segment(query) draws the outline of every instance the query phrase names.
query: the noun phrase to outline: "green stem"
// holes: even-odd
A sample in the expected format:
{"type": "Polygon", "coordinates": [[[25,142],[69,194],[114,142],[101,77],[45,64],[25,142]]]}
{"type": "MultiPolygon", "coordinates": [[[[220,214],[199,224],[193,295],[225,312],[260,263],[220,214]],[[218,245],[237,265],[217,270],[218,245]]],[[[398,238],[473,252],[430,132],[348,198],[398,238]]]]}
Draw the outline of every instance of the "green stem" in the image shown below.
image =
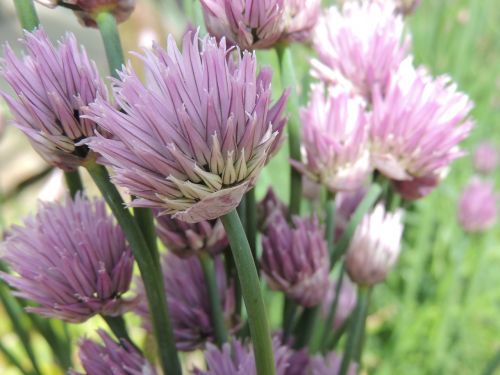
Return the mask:
{"type": "Polygon", "coordinates": [[[229,240],[242,290],[242,294],[246,307],[255,356],[257,373],[260,375],[275,375],[275,368],[273,350],[268,319],[260,286],[258,275],[247,239],[236,210],[235,209],[221,218],[229,240]]]}
{"type": "Polygon", "coordinates": [[[214,260],[205,252],[200,252],[199,258],[204,275],[209,297],[212,323],[214,327],[216,343],[220,348],[227,340],[227,335],[225,326],[224,315],[222,308],[222,305],[216,280],[216,274],[214,260]]]}
{"type": "Polygon", "coordinates": [[[382,191],[381,187],[378,184],[374,183],[356,209],[351,219],[335,247],[331,257],[330,267],[332,268],[335,264],[344,254],[347,250],[349,244],[356,228],[361,221],[363,217],[372,207],[380,195],[382,191]]]}
{"type": "Polygon", "coordinates": [[[80,174],[79,174],[78,170],[77,170],[70,172],[66,172],[64,173],[66,184],[70,192],[71,197],[74,198],[76,195],[78,191],[83,191],[83,186],[80,174]]]}
{"type": "MultiPolygon", "coordinates": [[[[290,159],[301,162],[300,139],[300,123],[298,110],[299,104],[294,66],[295,64],[290,48],[284,45],[281,45],[276,48],[280,65],[282,87],[290,89],[290,94],[287,105],[287,111],[289,118],[287,126],[289,146],[290,159]]],[[[302,175],[295,168],[291,167],[290,172],[291,181],[290,182],[290,192],[289,211],[291,216],[300,214],[301,201],[302,195],[302,175]]]]}
{"type": "Polygon", "coordinates": [[[2,353],[5,358],[10,363],[14,366],[17,367],[21,374],[26,375],[31,375],[30,371],[25,370],[23,366],[19,360],[16,357],[8,348],[4,346],[2,342],[0,340],[0,353],[2,353]]]}
{"type": "Polygon", "coordinates": [[[331,258],[332,258],[334,249],[335,220],[336,209],[335,200],[335,194],[329,191],[327,192],[326,207],[326,238],[328,250],[331,258]]]}
{"type": "Polygon", "coordinates": [[[318,306],[314,307],[305,309],[302,314],[295,330],[296,334],[296,339],[294,343],[294,348],[299,349],[307,346],[312,336],[315,322],[317,319],[319,308],[318,306]]]}
{"type": "Polygon", "coordinates": [[[256,204],[255,187],[246,194],[246,233],[254,261],[257,265],[257,255],[256,251],[257,235],[257,225],[256,208],[256,204]]]}
{"type": "Polygon", "coordinates": [[[17,14],[22,27],[24,29],[31,32],[40,24],[34,5],[33,0],[14,0],[14,3],[17,14]]]}
{"type": "Polygon", "coordinates": [[[148,249],[150,250],[153,257],[158,258],[157,260],[159,263],[159,254],[158,250],[156,230],[154,222],[154,216],[152,210],[148,208],[134,208],[134,218],[142,233],[148,245],[148,249]]]}
{"type": "Polygon", "coordinates": [[[285,295],[284,296],[283,317],[282,322],[283,334],[284,342],[288,338],[292,330],[295,319],[297,312],[297,306],[295,302],[290,299],[285,295]]]}
{"type": "Polygon", "coordinates": [[[163,281],[160,264],[157,257],[153,256],[140,229],[130,213],[124,206],[124,202],[116,188],[110,181],[109,176],[105,168],[89,161],[85,166],[98,187],[124,232],[139,267],[146,292],[156,340],[162,366],[165,374],[174,375],[183,375],[177,353],[163,281]]]}
{"type": "Polygon", "coordinates": [[[358,289],[358,302],[351,322],[349,334],[341,364],[340,375],[347,375],[351,362],[352,361],[357,362],[361,368],[361,359],[363,343],[363,339],[366,319],[369,303],[369,299],[371,291],[370,287],[360,287],[358,289]]]}
{"type": "Polygon", "coordinates": [[[121,70],[124,63],[124,56],[115,16],[109,12],[105,11],[97,14],[95,20],[99,29],[104,45],[110,72],[113,77],[118,78],[118,71],[121,70]]]}
{"type": "Polygon", "coordinates": [[[118,340],[124,339],[132,345],[137,349],[137,348],[131,339],[128,333],[125,321],[122,315],[112,317],[114,316],[109,316],[101,315],[101,316],[113,333],[118,340]]]}
{"type": "Polygon", "coordinates": [[[345,267],[345,263],[342,263],[342,266],[340,270],[339,276],[335,290],[335,297],[331,307],[330,308],[325,324],[327,328],[323,330],[320,347],[325,349],[328,339],[329,333],[331,332],[330,327],[334,327],[334,321],[336,313],[338,307],[339,299],[344,278],[345,267]]]}

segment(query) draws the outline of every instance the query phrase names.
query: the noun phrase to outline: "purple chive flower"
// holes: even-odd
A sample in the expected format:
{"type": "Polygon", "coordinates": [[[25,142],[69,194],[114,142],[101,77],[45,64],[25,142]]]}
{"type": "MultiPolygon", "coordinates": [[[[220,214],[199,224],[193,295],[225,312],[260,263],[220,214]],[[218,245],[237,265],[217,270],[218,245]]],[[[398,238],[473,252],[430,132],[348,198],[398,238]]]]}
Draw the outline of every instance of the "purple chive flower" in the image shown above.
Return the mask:
{"type": "MultiPolygon", "coordinates": [[[[212,344],[208,344],[205,353],[205,358],[207,365],[207,370],[205,371],[196,368],[193,375],[257,375],[255,364],[253,349],[251,346],[243,343],[237,339],[233,339],[229,343],[225,343],[221,349],[212,344]]],[[[275,338],[273,341],[273,347],[276,370],[276,375],[286,375],[286,370],[288,366],[288,361],[293,352],[286,346],[281,346],[279,340],[275,338]]]]}
{"type": "Polygon", "coordinates": [[[489,181],[484,181],[474,177],[465,188],[460,197],[458,204],[458,220],[464,231],[472,233],[483,232],[489,229],[495,224],[497,217],[497,196],[495,193],[493,184],[489,181]]]}
{"type": "Polygon", "coordinates": [[[104,163],[111,165],[115,171],[113,182],[139,197],[130,204],[137,207],[156,207],[178,219],[189,222],[215,219],[229,212],[237,206],[243,194],[252,187],[258,174],[277,146],[286,120],[282,115],[287,95],[283,94],[275,105],[271,108],[271,70],[265,69],[256,77],[256,56],[250,53],[230,55],[223,39],[218,45],[214,38],[206,37],[201,40],[189,32],[184,38],[182,54],[170,35],[167,50],[156,46],[142,57],[151,80],[146,88],[130,67],[120,73],[121,80],[114,80],[115,98],[124,111],[119,111],[102,99],[90,106],[89,117],[113,134],[114,138],[95,137],[90,140],[90,147],[104,156],[104,163]]]}
{"type": "Polygon", "coordinates": [[[355,285],[351,282],[347,276],[344,276],[340,287],[339,296],[336,297],[336,293],[338,285],[338,281],[331,282],[322,305],[322,314],[324,318],[327,318],[330,312],[332,305],[337,298],[337,305],[333,321],[333,328],[336,332],[341,328],[356,306],[357,298],[357,293],[355,285]]]}
{"type": "Polygon", "coordinates": [[[228,244],[228,240],[222,223],[218,218],[217,220],[203,221],[196,223],[188,223],[172,218],[168,215],[162,215],[157,217],[156,232],[169,251],[171,251],[180,257],[188,257],[196,254],[202,251],[205,251],[213,255],[220,253],[228,244]]]}
{"type": "Polygon", "coordinates": [[[388,273],[393,267],[399,255],[401,247],[401,239],[403,230],[402,217],[402,211],[399,210],[393,213],[386,212],[382,204],[378,204],[372,212],[365,215],[361,222],[356,229],[346,254],[345,262],[347,271],[352,281],[360,285],[365,285],[370,286],[383,281],[388,273]]]}
{"type": "Polygon", "coordinates": [[[457,91],[457,87],[448,76],[430,77],[423,67],[415,70],[410,59],[404,62],[392,78],[384,98],[378,89],[374,94],[371,133],[372,162],[377,169],[386,176],[394,180],[407,180],[441,174],[452,161],[463,154],[458,147],[459,143],[468,136],[474,123],[467,118],[473,106],[466,94],[457,91]]]}
{"type": "Polygon", "coordinates": [[[250,50],[254,49],[269,48],[275,45],[279,40],[282,35],[284,28],[284,19],[285,4],[287,0],[201,0],[206,26],[209,33],[217,38],[221,38],[225,37],[229,42],[238,46],[242,49],[250,50]]]}
{"type": "Polygon", "coordinates": [[[275,215],[262,239],[263,252],[260,264],[263,273],[271,288],[283,291],[287,296],[303,306],[310,307],[319,304],[326,294],[328,286],[328,276],[330,268],[329,257],[323,229],[319,225],[317,218],[313,217],[309,218],[293,217],[293,224],[289,225],[284,215],[275,215]]]}
{"type": "Polygon", "coordinates": [[[313,85],[310,103],[301,111],[302,129],[302,144],[305,155],[304,165],[292,160],[293,165],[302,173],[311,179],[325,185],[330,191],[355,190],[363,184],[368,175],[372,171],[368,142],[368,120],[362,100],[358,98],[353,98],[345,91],[334,88],[329,88],[325,98],[324,93],[325,89],[323,85],[313,85]]]}
{"type": "Polygon", "coordinates": [[[53,8],[57,6],[67,7],[73,10],[81,24],[88,27],[97,27],[95,16],[101,11],[106,11],[111,12],[119,23],[126,21],[129,17],[135,7],[135,0],[34,0],[39,3],[48,7],[53,8]]]}
{"type": "Polygon", "coordinates": [[[320,15],[321,7],[321,0],[285,0],[285,6],[284,16],[285,28],[281,40],[288,41],[306,42],[311,39],[313,30],[317,23],[320,15]]]}
{"type": "Polygon", "coordinates": [[[98,95],[102,101],[107,101],[107,92],[104,84],[100,78],[94,62],[89,60],[83,46],[79,49],[74,35],[69,33],[60,41],[57,47],[50,42],[44,30],[40,29],[30,33],[25,32],[25,43],[28,54],[19,60],[9,45],[4,46],[4,59],[1,64],[0,73],[16,93],[17,99],[4,92],[0,93],[6,101],[12,113],[14,124],[27,135],[35,150],[49,163],[68,171],[74,170],[86,160],[89,155],[88,146],[77,146],[76,143],[94,134],[97,125],[91,120],[80,116],[83,107],[94,101],[98,95]]]}
{"type": "Polygon", "coordinates": [[[78,194],[73,202],[69,197],[62,203],[43,203],[36,217],[25,219],[24,227],[14,226],[9,232],[9,236],[2,245],[1,257],[19,276],[2,273],[1,278],[14,288],[17,296],[33,301],[40,306],[26,308],[30,312],[71,322],[82,322],[96,314],[114,316],[119,315],[133,307],[135,301],[122,299],[122,295],[128,291],[131,280],[134,260],[121,229],[107,213],[104,200],[88,200],[78,194]]]}
{"type": "Polygon", "coordinates": [[[495,170],[498,164],[499,158],[499,152],[497,146],[489,142],[483,142],[477,146],[473,156],[473,160],[474,168],[477,172],[486,174],[490,173],[495,170]]]}
{"type": "Polygon", "coordinates": [[[345,85],[370,100],[373,88],[378,85],[383,93],[393,71],[395,71],[407,55],[410,45],[410,38],[404,34],[404,23],[400,16],[395,15],[394,3],[388,1],[383,4],[373,1],[352,1],[344,4],[341,10],[336,7],[330,7],[320,19],[313,38],[314,46],[318,53],[318,59],[312,60],[313,75],[325,82],[345,85]]]}
{"type": "MultiPolygon", "coordinates": [[[[334,352],[331,352],[324,357],[318,355],[312,358],[309,369],[308,375],[337,375],[340,373],[340,369],[342,361],[342,356],[334,352]]],[[[347,375],[356,375],[357,373],[358,365],[355,363],[351,363],[347,372],[347,375]]]]}
{"type": "MultiPolygon", "coordinates": [[[[164,283],[169,303],[171,318],[178,350],[185,351],[190,351],[203,348],[206,342],[214,341],[215,334],[211,318],[210,302],[203,272],[198,257],[181,258],[171,253],[164,255],[162,264],[164,283]]],[[[234,291],[232,287],[228,286],[224,265],[218,256],[215,260],[216,279],[225,319],[230,326],[234,326],[235,320],[234,312],[235,308],[234,291]]],[[[144,328],[150,331],[152,326],[150,320],[148,307],[146,299],[142,298],[136,310],[138,314],[142,316],[144,328]]],[[[139,282],[138,294],[144,296],[143,284],[139,282]]]]}
{"type": "Polygon", "coordinates": [[[279,198],[274,191],[272,187],[269,187],[267,192],[265,196],[257,205],[257,217],[258,225],[261,231],[265,232],[268,226],[272,224],[274,219],[274,215],[281,215],[285,217],[288,216],[288,208],[279,198]]]}
{"type": "Polygon", "coordinates": [[[122,339],[119,343],[115,341],[103,330],[99,329],[98,333],[103,343],[102,345],[94,341],[87,339],[81,340],[79,345],[80,349],[79,356],[85,372],[82,374],[73,370],[68,371],[70,375],[156,375],[157,373],[152,365],[127,341],[122,339]]]}

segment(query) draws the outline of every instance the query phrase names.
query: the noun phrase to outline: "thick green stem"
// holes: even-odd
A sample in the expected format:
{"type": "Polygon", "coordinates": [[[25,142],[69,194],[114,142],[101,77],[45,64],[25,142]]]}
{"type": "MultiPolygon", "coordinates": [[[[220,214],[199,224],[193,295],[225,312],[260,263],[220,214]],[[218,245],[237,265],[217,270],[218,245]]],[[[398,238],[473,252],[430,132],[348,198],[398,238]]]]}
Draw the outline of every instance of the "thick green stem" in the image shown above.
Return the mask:
{"type": "Polygon", "coordinates": [[[260,375],[275,375],[275,365],[271,338],[269,324],[256,268],[247,239],[236,210],[235,209],[221,218],[228,237],[241,285],[243,298],[246,307],[255,356],[257,373],[260,375]]]}
{"type": "Polygon", "coordinates": [[[306,308],[303,312],[298,322],[295,330],[296,334],[295,335],[296,339],[294,343],[294,348],[299,349],[307,346],[313,334],[313,328],[318,316],[319,308],[317,305],[316,307],[306,308]]]}
{"type": "Polygon", "coordinates": [[[292,330],[297,312],[297,306],[295,302],[290,299],[284,294],[284,301],[283,312],[282,325],[284,342],[288,338],[292,330]]]}
{"type": "Polygon", "coordinates": [[[225,325],[224,316],[219,290],[217,285],[214,261],[206,252],[199,253],[199,258],[204,275],[209,297],[212,323],[214,327],[216,343],[220,348],[227,340],[227,335],[225,325]]]}
{"type": "Polygon", "coordinates": [[[358,287],[358,301],[351,323],[348,337],[339,375],[347,375],[351,362],[352,361],[356,361],[361,368],[361,359],[365,324],[369,303],[369,299],[371,292],[371,287],[358,287]]]}
{"type": "Polygon", "coordinates": [[[28,31],[33,31],[39,24],[39,19],[36,12],[34,5],[33,0],[14,0],[14,3],[17,14],[22,27],[24,29],[28,31]]]}
{"type": "Polygon", "coordinates": [[[334,249],[335,219],[335,213],[336,209],[335,202],[335,195],[329,191],[327,192],[326,207],[326,238],[328,250],[331,258],[332,258],[334,249]]]}
{"type": "Polygon", "coordinates": [[[246,233],[250,247],[255,262],[257,265],[257,254],[256,249],[257,245],[257,223],[255,187],[246,194],[246,233]]]}
{"type": "Polygon", "coordinates": [[[78,191],[83,191],[83,186],[80,174],[79,174],[78,170],[74,170],[76,171],[69,172],[65,172],[64,177],[65,175],[65,180],[71,196],[73,198],[75,197],[78,191]]]}
{"type": "Polygon", "coordinates": [[[159,255],[157,241],[156,230],[154,222],[154,216],[152,210],[148,208],[134,208],[134,218],[142,233],[148,245],[148,249],[150,250],[153,257],[158,258],[157,260],[159,263],[159,255]]]}
{"type": "Polygon", "coordinates": [[[130,245],[140,270],[148,301],[159,355],[164,373],[170,375],[183,375],[177,353],[163,281],[158,257],[154,257],[149,249],[142,233],[129,211],[124,207],[124,203],[115,186],[110,182],[108,173],[104,167],[98,165],[94,162],[88,162],[85,166],[107,202],[121,227],[130,245]]]}
{"type": "Polygon", "coordinates": [[[135,347],[135,345],[131,339],[128,333],[125,321],[123,316],[110,316],[100,315],[107,324],[117,339],[119,340],[123,339],[127,341],[135,347]]]}
{"type": "Polygon", "coordinates": [[[117,27],[117,23],[114,15],[109,12],[105,11],[97,14],[95,19],[102,37],[108,62],[110,72],[113,77],[118,78],[118,72],[122,67],[124,63],[124,56],[120,38],[117,27]]]}
{"type": "MultiPolygon", "coordinates": [[[[282,86],[290,90],[290,94],[287,105],[287,111],[289,118],[287,126],[290,159],[301,162],[300,139],[300,123],[298,110],[299,106],[294,65],[295,63],[290,48],[281,44],[276,49],[280,64],[280,69],[282,86]]],[[[302,195],[302,176],[295,168],[291,167],[290,172],[291,173],[289,209],[290,215],[296,215],[300,214],[301,201],[302,195]]]]}

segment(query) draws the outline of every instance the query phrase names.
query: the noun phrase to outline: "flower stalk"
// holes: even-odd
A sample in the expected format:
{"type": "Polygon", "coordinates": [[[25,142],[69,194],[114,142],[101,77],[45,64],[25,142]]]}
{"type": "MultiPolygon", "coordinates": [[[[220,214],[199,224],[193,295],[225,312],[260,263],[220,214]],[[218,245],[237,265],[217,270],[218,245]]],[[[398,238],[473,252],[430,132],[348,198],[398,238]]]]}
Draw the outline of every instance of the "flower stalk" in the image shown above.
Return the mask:
{"type": "Polygon", "coordinates": [[[39,24],[39,19],[36,12],[34,5],[33,0],[14,0],[14,3],[17,14],[22,27],[24,29],[28,31],[33,31],[39,24]]]}
{"type": "Polygon", "coordinates": [[[83,191],[83,185],[80,174],[79,174],[78,170],[74,170],[76,171],[69,172],[65,172],[65,174],[64,174],[67,187],[68,187],[70,194],[70,195],[73,199],[79,191],[83,191]]]}
{"type": "Polygon", "coordinates": [[[122,67],[124,63],[124,56],[121,42],[117,27],[116,17],[111,12],[104,11],[97,14],[95,20],[98,26],[104,45],[110,73],[113,77],[118,78],[118,72],[122,67]]]}
{"type": "Polygon", "coordinates": [[[248,315],[248,319],[255,355],[256,367],[258,375],[275,375],[275,370],[274,357],[268,319],[261,290],[259,279],[249,244],[246,238],[244,230],[239,218],[237,212],[234,210],[221,217],[221,218],[227,233],[238,274],[241,285],[242,293],[248,315]]]}

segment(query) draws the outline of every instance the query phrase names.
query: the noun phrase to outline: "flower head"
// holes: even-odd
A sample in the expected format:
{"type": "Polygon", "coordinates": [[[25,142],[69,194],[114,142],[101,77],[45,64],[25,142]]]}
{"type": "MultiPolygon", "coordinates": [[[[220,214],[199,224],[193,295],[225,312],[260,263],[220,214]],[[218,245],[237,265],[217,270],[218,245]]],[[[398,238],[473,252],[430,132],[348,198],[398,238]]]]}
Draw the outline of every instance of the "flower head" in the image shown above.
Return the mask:
{"type": "Polygon", "coordinates": [[[173,37],[169,37],[167,51],[157,46],[142,57],[151,80],[146,88],[131,67],[120,73],[121,79],[114,82],[115,98],[124,111],[118,111],[107,102],[100,100],[90,106],[89,117],[113,135],[113,140],[95,136],[89,143],[91,148],[103,155],[103,161],[113,167],[116,172],[112,180],[117,184],[124,187],[139,198],[132,202],[132,206],[156,207],[178,219],[189,222],[215,219],[234,209],[245,192],[252,187],[258,174],[278,145],[285,120],[282,115],[286,98],[286,94],[271,108],[271,71],[264,68],[257,77],[255,55],[248,52],[231,56],[223,40],[218,44],[214,38],[206,37],[200,41],[197,34],[186,33],[182,53],[178,50],[173,37]]]}
{"type": "Polygon", "coordinates": [[[166,215],[157,216],[156,232],[168,249],[180,257],[185,257],[193,255],[201,251],[205,251],[213,255],[220,253],[228,244],[228,241],[225,230],[220,220],[203,221],[196,223],[189,223],[178,220],[166,215]]]}
{"type": "Polygon", "coordinates": [[[477,178],[473,178],[463,191],[458,203],[458,220],[464,231],[473,233],[486,231],[492,227],[496,221],[497,217],[497,196],[495,193],[493,184],[488,181],[484,181],[477,178]]]}
{"type": "Polygon", "coordinates": [[[353,311],[356,305],[357,298],[357,294],[355,286],[349,279],[348,277],[344,276],[340,286],[339,286],[337,281],[331,283],[322,305],[322,313],[325,318],[328,317],[333,303],[337,298],[337,304],[334,317],[333,318],[333,327],[336,332],[341,328],[353,311]],[[337,297],[337,289],[340,287],[339,292],[337,297]]]}
{"type": "Polygon", "coordinates": [[[19,60],[9,45],[4,46],[4,59],[1,65],[0,73],[16,93],[17,99],[5,93],[1,93],[12,112],[14,124],[27,135],[35,150],[49,163],[68,171],[76,169],[89,155],[89,149],[86,145],[77,146],[76,143],[94,134],[97,125],[90,119],[81,117],[82,108],[92,102],[99,96],[103,102],[107,100],[107,92],[104,84],[100,78],[94,62],[89,60],[83,47],[79,49],[74,35],[69,33],[55,46],[50,42],[46,33],[41,29],[25,34],[26,56],[19,60]]]}
{"type": "MultiPolygon", "coordinates": [[[[100,329],[98,333],[104,345],[88,339],[81,340],[79,345],[80,349],[79,356],[83,367],[85,371],[84,375],[157,375],[154,368],[127,340],[121,340],[120,343],[116,342],[104,331],[100,329]]],[[[69,375],[83,375],[70,369],[69,375]]]]}
{"type": "Polygon", "coordinates": [[[304,164],[292,161],[294,166],[309,178],[326,186],[330,191],[355,190],[361,186],[372,169],[368,144],[368,120],[362,100],[358,98],[352,98],[346,91],[335,88],[329,88],[325,98],[324,85],[313,85],[310,103],[301,111],[302,129],[302,143],[305,156],[304,164]]]}
{"type": "Polygon", "coordinates": [[[328,287],[328,276],[330,268],[329,257],[323,229],[319,225],[317,218],[307,218],[293,217],[293,224],[289,225],[284,215],[274,215],[273,220],[262,239],[263,252],[260,264],[263,273],[272,288],[283,291],[287,296],[303,306],[310,307],[319,304],[324,297],[328,287]]]}
{"type": "Polygon", "coordinates": [[[386,212],[382,204],[378,204],[372,212],[365,215],[361,222],[356,229],[346,255],[346,268],[351,280],[360,285],[370,286],[383,281],[388,273],[394,265],[399,255],[401,247],[401,239],[403,230],[402,217],[402,211],[397,211],[393,213],[386,212]]]}
{"type": "Polygon", "coordinates": [[[100,200],[90,201],[79,195],[73,201],[68,197],[64,203],[43,203],[36,217],[26,219],[23,227],[14,226],[9,232],[9,236],[2,245],[1,257],[19,276],[4,273],[0,276],[12,287],[16,289],[15,295],[34,301],[40,306],[26,308],[30,312],[71,322],[82,322],[96,314],[108,315],[112,316],[121,314],[132,307],[133,301],[126,301],[120,297],[129,289],[133,267],[133,255],[125,241],[125,237],[121,229],[106,212],[104,201],[100,200]]]}
{"type": "MultiPolygon", "coordinates": [[[[194,372],[195,375],[257,375],[255,364],[253,349],[251,345],[247,345],[236,339],[235,339],[223,345],[221,349],[212,344],[208,344],[205,353],[205,358],[208,369],[204,371],[197,369],[194,372]]],[[[273,341],[273,347],[276,370],[276,375],[285,375],[289,359],[293,352],[286,346],[281,346],[276,337],[273,341]]]]}
{"type": "Polygon", "coordinates": [[[404,23],[400,16],[395,15],[394,3],[390,1],[381,3],[374,1],[351,1],[344,4],[341,10],[336,7],[330,7],[321,18],[315,30],[313,42],[320,58],[312,61],[314,75],[323,81],[329,83],[339,83],[351,88],[355,92],[370,99],[372,91],[376,85],[384,92],[391,75],[408,54],[410,43],[410,38],[404,34],[404,23]]]}
{"type": "MultiPolygon", "coordinates": [[[[342,356],[334,352],[331,352],[324,357],[317,355],[311,359],[310,370],[309,375],[339,375],[342,361],[342,356]]],[[[356,363],[351,363],[347,372],[347,375],[356,375],[358,367],[356,363]]]]}
{"type": "MultiPolygon", "coordinates": [[[[162,265],[165,289],[168,299],[175,339],[178,350],[189,351],[201,348],[209,341],[214,341],[215,333],[211,318],[210,301],[208,295],[208,290],[198,257],[180,258],[172,253],[164,255],[162,265]]],[[[233,321],[235,308],[234,292],[233,288],[228,286],[224,265],[219,257],[214,259],[215,263],[216,279],[225,319],[231,324],[236,323],[233,321]]],[[[143,324],[147,330],[151,330],[150,315],[146,298],[142,298],[136,312],[144,318],[143,324]]],[[[145,295],[142,285],[139,281],[139,295],[145,295]]]]}
{"type": "Polygon", "coordinates": [[[381,173],[394,180],[408,180],[440,174],[455,159],[463,155],[457,144],[468,136],[473,124],[467,117],[473,106],[466,94],[457,91],[457,87],[448,76],[431,77],[423,68],[414,69],[411,60],[407,60],[393,76],[384,97],[377,89],[374,94],[371,133],[372,162],[381,173]]]}
{"type": "Polygon", "coordinates": [[[313,30],[317,23],[320,15],[321,7],[321,0],[285,0],[284,20],[285,24],[284,33],[280,39],[287,41],[294,41],[303,42],[311,40],[313,30]]]}
{"type": "Polygon", "coordinates": [[[498,164],[499,158],[499,153],[498,148],[493,144],[489,142],[483,142],[477,146],[473,156],[473,161],[475,170],[480,173],[490,173],[495,170],[498,164]]]}
{"type": "Polygon", "coordinates": [[[220,38],[224,37],[230,42],[244,49],[250,50],[271,47],[277,43],[283,33],[284,25],[283,18],[286,0],[201,0],[203,9],[206,27],[210,34],[220,38]]]}
{"type": "Polygon", "coordinates": [[[85,26],[90,27],[97,27],[95,19],[95,15],[102,11],[107,11],[112,13],[118,23],[126,21],[129,17],[135,7],[135,0],[34,0],[39,3],[48,7],[53,8],[59,5],[60,6],[67,7],[73,10],[81,23],[85,26]]]}

